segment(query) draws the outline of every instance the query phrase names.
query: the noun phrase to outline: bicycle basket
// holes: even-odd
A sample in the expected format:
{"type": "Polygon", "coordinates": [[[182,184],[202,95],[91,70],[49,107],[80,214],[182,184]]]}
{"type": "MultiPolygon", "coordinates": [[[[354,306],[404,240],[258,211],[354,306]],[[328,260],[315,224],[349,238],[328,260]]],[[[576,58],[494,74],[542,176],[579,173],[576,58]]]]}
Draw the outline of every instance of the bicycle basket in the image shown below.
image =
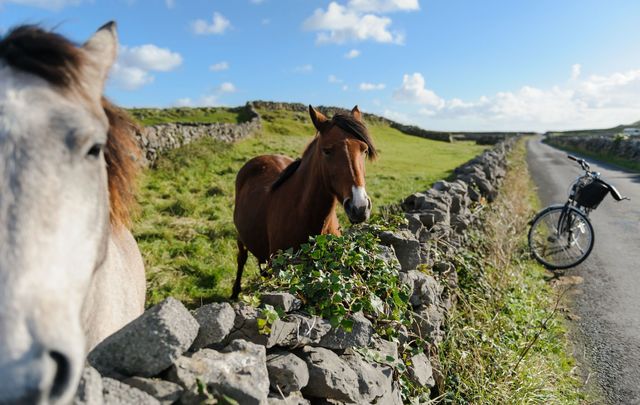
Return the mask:
{"type": "Polygon", "coordinates": [[[595,209],[599,205],[609,192],[609,187],[600,180],[596,179],[591,182],[583,186],[577,191],[577,195],[575,199],[578,205],[587,208],[591,209],[595,209]]]}

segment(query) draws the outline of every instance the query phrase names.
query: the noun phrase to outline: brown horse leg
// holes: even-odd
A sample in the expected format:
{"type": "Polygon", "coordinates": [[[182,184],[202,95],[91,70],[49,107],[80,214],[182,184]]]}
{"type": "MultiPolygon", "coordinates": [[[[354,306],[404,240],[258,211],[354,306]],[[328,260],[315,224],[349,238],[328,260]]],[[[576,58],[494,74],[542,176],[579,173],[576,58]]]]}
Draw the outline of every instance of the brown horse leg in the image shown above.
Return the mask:
{"type": "Polygon", "coordinates": [[[248,250],[244,244],[239,240],[237,240],[238,249],[237,262],[238,267],[237,272],[236,279],[234,285],[232,294],[230,299],[237,299],[239,294],[241,290],[241,280],[244,267],[248,258],[248,250]]]}
{"type": "Polygon", "coordinates": [[[267,266],[266,262],[259,262],[258,265],[259,270],[262,277],[266,277],[268,273],[267,272],[267,266]],[[263,269],[263,265],[265,266],[263,269]]]}

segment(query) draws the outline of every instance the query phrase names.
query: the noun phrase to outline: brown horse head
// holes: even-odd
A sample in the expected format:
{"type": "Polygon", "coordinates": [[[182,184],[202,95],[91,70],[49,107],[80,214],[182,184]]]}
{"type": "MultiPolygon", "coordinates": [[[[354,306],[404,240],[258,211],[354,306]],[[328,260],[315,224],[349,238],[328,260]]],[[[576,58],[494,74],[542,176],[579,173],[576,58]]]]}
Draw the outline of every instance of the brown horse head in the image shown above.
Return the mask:
{"type": "Polygon", "coordinates": [[[352,109],[351,114],[337,113],[330,119],[309,105],[309,112],[314,125],[318,132],[317,136],[309,147],[310,153],[315,153],[322,180],[325,186],[342,204],[349,219],[353,223],[361,223],[369,218],[372,205],[365,188],[365,159],[372,159],[376,157],[376,149],[362,120],[362,115],[357,106],[352,109]]]}

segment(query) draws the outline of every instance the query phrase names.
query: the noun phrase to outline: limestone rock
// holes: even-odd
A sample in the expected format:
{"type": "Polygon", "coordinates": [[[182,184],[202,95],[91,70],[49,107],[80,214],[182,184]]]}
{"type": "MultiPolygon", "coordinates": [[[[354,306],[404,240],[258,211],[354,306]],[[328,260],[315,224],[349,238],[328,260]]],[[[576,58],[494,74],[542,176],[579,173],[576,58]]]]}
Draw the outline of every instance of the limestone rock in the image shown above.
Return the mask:
{"type": "Polygon", "coordinates": [[[152,377],[156,375],[167,368],[191,346],[199,330],[198,323],[184,306],[178,301],[172,298],[168,298],[146,311],[142,315],[102,342],[88,355],[88,362],[103,375],[109,376],[116,375],[152,377]]]}
{"type": "Polygon", "coordinates": [[[360,398],[358,376],[349,366],[345,361],[340,358],[337,354],[330,350],[318,347],[307,347],[302,348],[302,356],[309,368],[309,383],[302,391],[305,396],[357,403],[360,398]]]}
{"type": "Polygon", "coordinates": [[[192,350],[197,350],[201,348],[220,343],[229,335],[234,325],[236,313],[229,303],[213,303],[201,307],[195,310],[193,314],[200,326],[198,334],[192,346],[192,350]]]}
{"type": "Polygon", "coordinates": [[[309,374],[307,364],[295,354],[285,351],[278,350],[267,356],[267,368],[269,375],[269,379],[273,392],[281,392],[286,395],[292,392],[299,391],[307,385],[309,380],[309,374]]]}
{"type": "Polygon", "coordinates": [[[100,405],[104,403],[103,394],[103,387],[102,378],[96,369],[87,365],[83,370],[76,394],[73,400],[73,405],[100,405]]]}
{"type": "Polygon", "coordinates": [[[222,351],[218,351],[210,349],[201,349],[190,357],[184,356],[178,359],[168,371],[167,376],[169,380],[178,384],[190,392],[189,402],[194,403],[205,398],[198,398],[198,382],[205,386],[209,392],[215,395],[226,395],[242,404],[266,404],[269,390],[269,382],[266,364],[266,354],[265,347],[241,340],[235,340],[222,351]]]}
{"type": "Polygon", "coordinates": [[[143,391],[157,399],[163,405],[169,405],[178,401],[185,390],[177,384],[168,381],[157,379],[153,379],[138,377],[133,377],[128,379],[124,380],[125,384],[143,391]]]}
{"type": "Polygon", "coordinates": [[[142,404],[147,405],[160,405],[159,401],[150,395],[136,388],[130,386],[119,381],[109,378],[103,378],[103,385],[104,405],[138,405],[142,404]]]}

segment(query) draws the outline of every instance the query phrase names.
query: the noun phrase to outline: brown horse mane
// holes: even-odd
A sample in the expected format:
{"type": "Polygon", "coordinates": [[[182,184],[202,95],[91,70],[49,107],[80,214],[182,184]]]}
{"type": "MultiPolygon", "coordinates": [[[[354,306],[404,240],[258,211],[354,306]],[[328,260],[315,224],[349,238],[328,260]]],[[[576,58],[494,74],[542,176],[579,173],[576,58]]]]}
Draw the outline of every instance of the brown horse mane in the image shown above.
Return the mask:
{"type": "MultiPolygon", "coordinates": [[[[326,121],[321,127],[319,132],[324,132],[330,130],[333,126],[337,126],[341,129],[367,145],[369,152],[368,157],[371,161],[377,157],[377,151],[373,143],[365,124],[354,118],[351,114],[345,113],[336,113],[331,120],[326,121]]],[[[309,144],[303,153],[303,157],[297,159],[285,168],[280,175],[271,186],[272,191],[277,189],[283,184],[296,172],[305,156],[314,148],[318,139],[317,135],[309,144]]]]}
{"type": "MultiPolygon", "coordinates": [[[[76,45],[63,36],[32,25],[24,25],[12,29],[0,42],[0,60],[4,60],[10,67],[42,78],[52,85],[65,89],[80,85],[80,72],[85,60],[83,53],[76,45]]],[[[134,193],[135,177],[138,167],[136,161],[139,156],[139,148],[134,136],[137,126],[124,110],[117,107],[103,97],[101,103],[109,122],[109,130],[104,152],[108,176],[108,184],[110,203],[110,220],[112,224],[128,225],[130,221],[130,212],[135,202],[134,193]]]]}

